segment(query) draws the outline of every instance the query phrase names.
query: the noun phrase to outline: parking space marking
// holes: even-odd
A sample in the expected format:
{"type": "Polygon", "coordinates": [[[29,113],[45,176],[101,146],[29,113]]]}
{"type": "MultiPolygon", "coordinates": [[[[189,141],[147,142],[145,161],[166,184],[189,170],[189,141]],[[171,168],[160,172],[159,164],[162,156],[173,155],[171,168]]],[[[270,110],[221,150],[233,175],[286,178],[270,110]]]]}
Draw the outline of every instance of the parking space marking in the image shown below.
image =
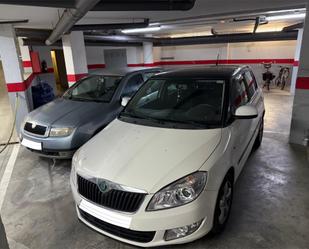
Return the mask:
{"type": "Polygon", "coordinates": [[[14,167],[18,154],[20,146],[19,144],[15,145],[14,146],[4,172],[2,178],[0,182],[0,211],[2,208],[3,204],[7,189],[11,178],[14,167]]]}

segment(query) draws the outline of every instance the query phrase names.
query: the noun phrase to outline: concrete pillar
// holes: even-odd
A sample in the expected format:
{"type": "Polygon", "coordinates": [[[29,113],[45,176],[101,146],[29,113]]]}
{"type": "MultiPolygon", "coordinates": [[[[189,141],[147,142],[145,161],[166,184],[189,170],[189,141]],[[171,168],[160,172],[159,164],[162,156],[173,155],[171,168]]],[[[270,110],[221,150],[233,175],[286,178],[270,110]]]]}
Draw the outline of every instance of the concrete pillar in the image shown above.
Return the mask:
{"type": "Polygon", "coordinates": [[[9,24],[2,24],[0,27],[0,54],[3,68],[4,76],[7,86],[10,101],[13,111],[15,111],[15,104],[18,103],[17,107],[18,107],[16,115],[16,128],[19,133],[20,126],[26,115],[30,110],[29,105],[29,97],[27,91],[32,81],[24,81],[23,70],[19,56],[17,40],[13,26],[9,24]],[[18,96],[18,101],[15,100],[18,96]]]}
{"type": "Polygon", "coordinates": [[[292,73],[291,84],[290,93],[294,95],[295,93],[296,82],[298,73],[299,61],[301,48],[303,36],[303,29],[299,29],[298,32],[297,42],[296,47],[294,59],[294,61],[292,73]]]}
{"type": "Polygon", "coordinates": [[[69,86],[73,85],[75,82],[84,77],[88,74],[87,60],[86,56],[86,52],[83,33],[82,31],[74,31],[67,35],[64,35],[62,39],[63,45],[63,49],[68,80],[69,86]]]}
{"type": "Polygon", "coordinates": [[[309,139],[309,55],[309,8],[307,8],[306,20],[304,25],[303,36],[300,54],[299,66],[297,78],[296,83],[296,87],[294,101],[293,106],[291,127],[290,136],[290,142],[296,144],[303,144],[307,135],[309,139]]]}
{"type": "Polygon", "coordinates": [[[31,59],[29,46],[24,46],[23,43],[22,38],[19,37],[18,40],[20,52],[22,62],[24,73],[31,74],[33,72],[31,59]]]}
{"type": "Polygon", "coordinates": [[[153,57],[153,43],[151,42],[143,42],[143,54],[144,62],[144,66],[152,66],[154,62],[153,57]]]}

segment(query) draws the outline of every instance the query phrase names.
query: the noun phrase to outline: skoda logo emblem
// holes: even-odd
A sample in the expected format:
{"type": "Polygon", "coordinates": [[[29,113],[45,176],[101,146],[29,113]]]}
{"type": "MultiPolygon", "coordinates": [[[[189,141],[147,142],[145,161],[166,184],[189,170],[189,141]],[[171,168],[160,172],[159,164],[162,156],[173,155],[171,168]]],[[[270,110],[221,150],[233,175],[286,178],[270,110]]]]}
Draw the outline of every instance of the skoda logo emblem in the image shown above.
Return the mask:
{"type": "Polygon", "coordinates": [[[99,179],[97,186],[98,185],[99,188],[101,192],[105,193],[106,192],[109,190],[107,182],[106,182],[103,180],[100,181],[99,179]]]}
{"type": "Polygon", "coordinates": [[[35,128],[37,124],[34,122],[33,122],[31,126],[33,130],[35,128]]]}

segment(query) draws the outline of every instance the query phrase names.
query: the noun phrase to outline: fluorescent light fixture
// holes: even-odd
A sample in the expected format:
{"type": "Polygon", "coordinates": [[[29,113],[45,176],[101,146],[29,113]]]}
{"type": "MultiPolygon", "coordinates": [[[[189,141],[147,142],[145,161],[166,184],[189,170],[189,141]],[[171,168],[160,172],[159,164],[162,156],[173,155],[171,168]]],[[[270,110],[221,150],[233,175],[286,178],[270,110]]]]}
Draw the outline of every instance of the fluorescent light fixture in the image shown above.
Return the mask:
{"type": "Polygon", "coordinates": [[[157,23],[150,23],[149,26],[160,26],[160,23],[156,22],[157,23]]]}
{"type": "Polygon", "coordinates": [[[142,33],[155,32],[161,30],[161,27],[159,26],[155,27],[148,27],[144,28],[128,29],[122,30],[121,32],[126,34],[135,33],[142,33]]]}
{"type": "Polygon", "coordinates": [[[307,16],[306,15],[305,13],[298,13],[294,14],[283,15],[269,16],[265,18],[269,21],[285,20],[292,19],[303,19],[307,16]]]}

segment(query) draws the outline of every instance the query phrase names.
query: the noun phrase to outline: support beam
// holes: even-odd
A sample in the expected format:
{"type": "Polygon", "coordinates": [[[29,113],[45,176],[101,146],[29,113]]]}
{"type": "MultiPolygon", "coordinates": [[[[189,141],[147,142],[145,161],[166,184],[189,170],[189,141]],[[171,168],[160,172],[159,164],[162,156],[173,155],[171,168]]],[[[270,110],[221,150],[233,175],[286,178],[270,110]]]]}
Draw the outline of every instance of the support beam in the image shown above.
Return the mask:
{"type": "Polygon", "coordinates": [[[143,42],[143,54],[144,62],[144,66],[152,66],[154,62],[153,55],[153,43],[151,42],[143,42]]]}
{"type": "Polygon", "coordinates": [[[301,48],[300,53],[299,68],[297,76],[295,93],[293,106],[291,127],[290,136],[290,142],[296,144],[302,144],[309,139],[309,77],[309,56],[308,58],[309,50],[309,8],[307,8],[306,18],[303,32],[303,36],[301,48]]]}
{"type": "Polygon", "coordinates": [[[62,39],[64,56],[65,58],[65,62],[69,86],[73,85],[75,82],[84,77],[88,74],[88,69],[87,65],[86,52],[84,38],[82,31],[74,31],[67,35],[64,35],[62,39]]]}
{"type": "Polygon", "coordinates": [[[16,129],[19,133],[21,123],[22,123],[25,117],[30,110],[29,103],[29,85],[24,80],[22,64],[19,58],[18,48],[17,40],[13,26],[10,24],[0,24],[0,54],[3,68],[4,76],[7,86],[10,101],[13,112],[17,106],[14,105],[18,104],[17,108],[16,119],[16,129]],[[18,102],[16,99],[18,96],[18,102]]]}
{"type": "Polygon", "coordinates": [[[23,42],[22,38],[18,38],[19,47],[20,51],[24,73],[32,74],[31,73],[33,72],[32,65],[31,57],[30,52],[29,46],[23,44],[23,42]]]}
{"type": "Polygon", "coordinates": [[[298,30],[298,35],[295,52],[294,61],[292,72],[291,85],[290,90],[290,92],[293,96],[295,93],[296,83],[298,75],[299,62],[300,58],[300,54],[302,42],[303,36],[303,29],[299,29],[301,30],[298,30]]]}

